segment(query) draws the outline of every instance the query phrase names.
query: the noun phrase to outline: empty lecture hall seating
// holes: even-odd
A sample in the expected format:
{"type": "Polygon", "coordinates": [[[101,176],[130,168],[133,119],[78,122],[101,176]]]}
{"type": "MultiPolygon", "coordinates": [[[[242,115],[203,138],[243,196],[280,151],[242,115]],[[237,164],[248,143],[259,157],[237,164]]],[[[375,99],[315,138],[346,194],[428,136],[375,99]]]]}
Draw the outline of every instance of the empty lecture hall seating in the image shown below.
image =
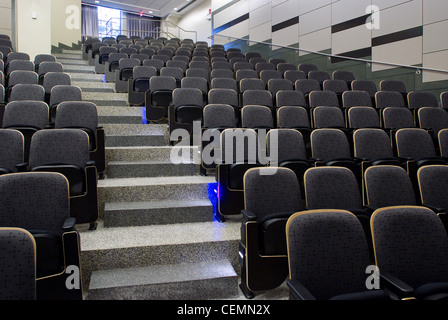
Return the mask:
{"type": "MultiPolygon", "coordinates": [[[[419,234],[417,247],[429,250],[433,243],[443,243],[433,255],[434,261],[447,259],[446,189],[447,164],[448,98],[446,92],[437,97],[427,92],[409,91],[401,81],[385,79],[377,83],[367,79],[357,79],[352,72],[341,70],[329,72],[311,64],[297,64],[262,56],[257,52],[176,39],[117,38],[87,39],[82,46],[82,57],[108,82],[114,83],[115,92],[127,93],[129,106],[145,107],[144,116],[149,123],[167,123],[169,133],[181,128],[192,134],[195,121],[200,126],[200,174],[214,176],[217,184],[217,219],[224,223],[229,218],[241,217],[241,239],[239,246],[241,290],[247,298],[252,298],[260,291],[272,290],[286,282],[292,300],[347,300],[442,299],[447,296],[446,276],[429,261],[410,261],[408,257],[419,253],[407,246],[408,233],[419,234]],[[365,288],[365,270],[370,265],[384,268],[384,289],[371,291],[365,288]],[[400,239],[402,260],[390,255],[390,239],[400,239]],[[418,274],[400,274],[401,263],[408,263],[418,274]],[[398,290],[394,279],[400,279],[404,285],[398,290]],[[213,143],[212,161],[206,155],[213,143]],[[404,224],[395,224],[393,219],[400,219],[404,224]],[[354,262],[348,269],[345,261],[354,262]],[[338,260],[337,266],[327,262],[338,260]]],[[[19,294],[10,290],[5,299],[30,299],[59,298],[82,299],[81,295],[65,290],[56,276],[52,282],[41,276],[58,273],[66,267],[60,257],[62,247],[71,251],[64,253],[76,266],[80,240],[75,227],[76,223],[89,223],[93,233],[98,219],[97,196],[97,178],[103,178],[105,167],[105,134],[99,123],[95,104],[82,100],[82,90],[72,85],[70,77],[52,55],[41,55],[31,62],[27,54],[11,50],[1,60],[2,78],[0,180],[0,201],[20,211],[33,208],[33,221],[4,213],[0,218],[0,254],[9,262],[3,243],[12,235],[23,237],[24,290],[19,294]],[[45,196],[50,197],[44,202],[51,207],[52,218],[36,209],[45,196]],[[70,144],[72,148],[64,154],[50,152],[51,147],[60,150],[70,144]],[[22,184],[24,191],[11,195],[5,194],[22,184]],[[40,254],[45,246],[52,246],[47,256],[40,254]],[[38,257],[34,266],[32,256],[37,253],[38,257]],[[30,271],[37,269],[37,279],[30,271]],[[2,187],[13,183],[14,188],[2,187]],[[49,234],[52,240],[44,241],[49,234]]]]}

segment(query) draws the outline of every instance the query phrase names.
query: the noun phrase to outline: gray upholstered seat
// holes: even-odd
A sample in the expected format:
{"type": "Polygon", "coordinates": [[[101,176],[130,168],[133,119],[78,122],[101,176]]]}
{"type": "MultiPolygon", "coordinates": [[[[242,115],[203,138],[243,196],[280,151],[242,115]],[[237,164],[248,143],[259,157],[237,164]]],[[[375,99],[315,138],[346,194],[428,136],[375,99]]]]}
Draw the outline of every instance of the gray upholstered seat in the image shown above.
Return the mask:
{"type": "Polygon", "coordinates": [[[47,72],[44,76],[44,78],[42,84],[45,90],[45,100],[48,104],[50,100],[51,92],[52,88],[57,85],[71,85],[71,77],[69,73],[63,72],[47,72]]]}
{"type": "Polygon", "coordinates": [[[284,78],[290,80],[294,85],[298,79],[306,79],[306,75],[303,71],[299,70],[286,70],[283,75],[284,78]]]}
{"type": "Polygon", "coordinates": [[[24,163],[24,139],[23,135],[20,131],[16,130],[6,129],[0,129],[0,174],[5,174],[10,173],[17,172],[17,168],[16,165],[24,163]]]}
{"type": "Polygon", "coordinates": [[[382,165],[378,166],[372,166],[367,169],[364,174],[364,178],[366,189],[367,202],[368,206],[374,209],[390,206],[407,205],[415,205],[417,204],[413,185],[411,179],[406,171],[402,168],[398,166],[382,165]]]}
{"type": "Polygon", "coordinates": [[[80,268],[80,260],[79,236],[75,228],[76,221],[70,214],[69,188],[67,179],[61,173],[41,172],[27,172],[0,176],[0,227],[11,226],[25,229],[32,234],[36,242],[36,264],[37,268],[36,273],[38,285],[37,299],[82,299],[82,289],[74,290],[68,290],[65,284],[66,276],[65,272],[67,266],[75,266],[80,268]]]}
{"type": "Polygon", "coordinates": [[[432,107],[437,108],[439,107],[439,103],[436,96],[433,93],[425,91],[412,91],[408,93],[408,107],[412,110],[419,109],[423,107],[432,107]]]}
{"type": "MultiPolygon", "coordinates": [[[[208,91],[208,103],[211,104],[226,104],[230,105],[236,109],[239,108],[239,104],[238,95],[236,91],[232,89],[222,88],[213,88],[208,91]]],[[[218,79],[213,79],[216,80],[218,79]]]]}
{"type": "Polygon", "coordinates": [[[268,81],[267,86],[268,91],[270,91],[273,97],[276,98],[277,93],[281,90],[285,90],[292,91],[294,90],[293,85],[290,80],[284,79],[272,79],[268,81]]]}
{"type": "Polygon", "coordinates": [[[220,77],[229,78],[233,78],[235,77],[234,73],[232,69],[212,69],[210,75],[210,80],[212,80],[214,78],[220,77]]]}
{"type": "MultiPolygon", "coordinates": [[[[124,58],[119,60],[119,65],[118,69],[115,70],[115,91],[119,93],[122,93],[127,92],[128,88],[128,80],[132,78],[133,74],[133,68],[140,65],[140,60],[136,59],[126,58],[124,58]]],[[[124,48],[120,50],[120,51],[124,49],[124,48]]]]}
{"type": "Polygon", "coordinates": [[[313,127],[317,129],[324,128],[336,128],[344,130],[346,128],[344,115],[342,110],[340,108],[333,106],[319,106],[314,108],[312,112],[313,120],[313,127]]]}
{"type": "Polygon", "coordinates": [[[306,128],[310,129],[310,120],[307,113],[306,109],[304,107],[291,105],[287,105],[280,107],[277,111],[277,128],[306,128]]]}
{"type": "Polygon", "coordinates": [[[310,79],[314,79],[318,81],[321,87],[322,88],[323,88],[323,84],[325,80],[330,80],[331,78],[330,74],[326,71],[322,70],[313,70],[315,71],[310,71],[308,74],[308,78],[310,79]]]}
{"type": "Polygon", "coordinates": [[[128,84],[128,101],[130,105],[140,105],[140,106],[144,105],[145,99],[145,94],[150,88],[150,80],[152,76],[157,76],[157,68],[150,66],[142,66],[140,65],[133,68],[133,74],[132,79],[129,79],[128,84]]]}
{"type": "Polygon", "coordinates": [[[438,136],[439,151],[441,156],[444,157],[448,157],[448,129],[443,129],[439,131],[438,136]]]}
{"type": "Polygon", "coordinates": [[[109,58],[107,62],[105,62],[104,73],[105,71],[105,80],[106,82],[110,82],[115,81],[115,70],[118,69],[120,59],[127,58],[128,58],[127,54],[126,53],[122,53],[116,52],[117,53],[113,53],[109,54],[109,58]]]}
{"type": "Polygon", "coordinates": [[[380,119],[378,114],[374,107],[367,107],[357,106],[355,107],[351,107],[347,112],[347,117],[348,127],[352,129],[363,128],[380,128],[380,119]]]}
{"type": "Polygon", "coordinates": [[[317,65],[313,64],[306,63],[302,63],[298,65],[298,70],[304,71],[307,75],[308,77],[308,73],[311,71],[317,71],[318,69],[317,65]]]}
{"type": "Polygon", "coordinates": [[[273,98],[271,93],[267,90],[247,90],[242,93],[242,99],[241,106],[243,107],[249,105],[257,105],[264,106],[269,108],[273,108],[273,98]]]}
{"type": "Polygon", "coordinates": [[[62,64],[56,61],[52,62],[48,61],[43,61],[39,66],[39,68],[37,72],[39,77],[39,84],[43,84],[43,79],[46,73],[51,72],[64,72],[64,68],[62,64]]]}
{"type": "Polygon", "coordinates": [[[352,90],[351,91],[347,91],[343,93],[342,98],[343,104],[342,106],[346,109],[348,109],[352,107],[372,107],[372,102],[371,97],[366,91],[352,90]]]}
{"type": "Polygon", "coordinates": [[[82,95],[82,91],[80,87],[72,85],[57,85],[52,88],[50,98],[49,104],[50,110],[50,117],[54,120],[55,115],[57,106],[61,103],[67,101],[83,101],[82,95]]]}
{"type": "Polygon", "coordinates": [[[287,252],[285,226],[288,219],[294,213],[303,209],[300,187],[295,173],[291,170],[286,168],[270,167],[249,169],[244,176],[244,204],[242,228],[242,239],[240,247],[241,265],[241,289],[246,296],[252,296],[253,292],[271,290],[283,283],[288,273],[287,262],[287,252]]]}
{"type": "Polygon", "coordinates": [[[309,97],[310,108],[314,108],[322,106],[329,107],[340,107],[338,98],[336,93],[331,91],[324,91],[317,90],[310,92],[309,97]]]}
{"type": "Polygon", "coordinates": [[[243,69],[245,70],[240,70],[236,71],[235,75],[235,79],[239,84],[241,80],[245,78],[251,78],[258,79],[258,75],[256,71],[255,70],[243,69]]]}
{"type": "Polygon", "coordinates": [[[170,76],[158,76],[150,78],[150,90],[146,92],[145,104],[146,108],[146,119],[150,121],[157,121],[162,119],[167,116],[168,107],[172,101],[172,94],[173,90],[177,88],[176,79],[170,76]]]}
{"type": "Polygon", "coordinates": [[[414,128],[415,126],[414,117],[411,110],[407,108],[388,107],[382,110],[382,126],[386,129],[392,129],[397,130],[403,128],[414,128]]]}
{"type": "Polygon", "coordinates": [[[0,268],[2,271],[0,274],[0,283],[2,283],[2,290],[0,290],[0,300],[36,300],[36,244],[34,238],[29,232],[22,228],[0,227],[0,268]]]}
{"type": "Polygon", "coordinates": [[[298,71],[297,67],[295,64],[282,62],[282,63],[275,64],[273,65],[277,67],[276,68],[283,76],[284,77],[286,71],[298,71]]]}
{"type": "Polygon", "coordinates": [[[380,81],[380,91],[393,91],[398,92],[401,94],[407,94],[407,89],[403,81],[399,80],[393,80],[388,79],[380,81]]]}
{"type": "Polygon", "coordinates": [[[366,286],[366,269],[372,265],[369,254],[369,250],[363,228],[357,218],[351,213],[345,210],[327,209],[329,210],[313,210],[298,212],[289,219],[286,229],[288,245],[289,278],[286,283],[290,289],[290,298],[301,300],[386,300],[391,299],[384,289],[369,290],[366,286]]]}
{"type": "Polygon", "coordinates": [[[271,109],[268,107],[260,105],[247,105],[242,108],[241,113],[241,123],[243,128],[262,129],[272,129],[274,126],[274,122],[271,109]]]}
{"type": "Polygon", "coordinates": [[[430,208],[434,208],[441,209],[436,211],[446,212],[448,209],[448,166],[444,165],[428,165],[420,168],[417,173],[421,200],[421,203],[430,207],[430,208]]]}
{"type": "Polygon", "coordinates": [[[306,101],[304,96],[302,92],[294,90],[279,90],[276,95],[276,107],[279,108],[285,106],[295,106],[306,107],[306,101]]]}
{"type": "Polygon", "coordinates": [[[400,165],[401,163],[394,155],[390,137],[384,130],[375,128],[363,128],[354,131],[353,135],[354,147],[354,156],[358,158],[364,159],[372,165],[385,164],[396,164],[400,165]]]}
{"type": "MultiPolygon", "coordinates": [[[[339,99],[340,98],[341,98],[343,93],[347,91],[348,91],[349,87],[348,87],[346,82],[343,80],[328,79],[323,81],[323,90],[326,91],[332,91],[336,93],[339,99]]],[[[340,104],[342,107],[342,104],[340,100],[340,104]]]]}
{"type": "Polygon", "coordinates": [[[398,156],[405,158],[413,159],[417,167],[430,164],[446,164],[445,160],[437,155],[436,149],[430,133],[424,129],[418,128],[404,128],[397,131],[395,137],[397,146],[398,156]]]}
{"type": "Polygon", "coordinates": [[[236,92],[238,92],[238,85],[235,79],[229,78],[216,78],[211,81],[210,86],[211,89],[218,88],[222,88],[231,89],[235,91],[236,92]]]}
{"type": "Polygon", "coordinates": [[[396,207],[379,209],[372,215],[372,232],[374,243],[376,263],[381,273],[395,277],[403,283],[398,287],[406,289],[398,293],[400,298],[413,297],[419,300],[446,300],[448,296],[448,277],[447,273],[448,263],[448,238],[447,233],[440,219],[432,210],[419,206],[400,206],[396,207]]]}
{"type": "Polygon", "coordinates": [[[247,90],[266,90],[266,84],[261,79],[257,78],[243,78],[238,82],[239,84],[239,90],[240,94],[242,94],[247,90]]]}
{"type": "Polygon", "coordinates": [[[448,128],[448,112],[439,107],[433,107],[429,106],[427,107],[423,107],[419,108],[418,113],[418,121],[420,128],[426,129],[426,130],[430,129],[433,136],[436,140],[440,130],[448,128]]]}
{"type": "Polygon", "coordinates": [[[262,70],[259,75],[259,78],[264,81],[265,84],[267,85],[270,80],[273,79],[283,79],[283,77],[281,73],[279,71],[275,70],[262,70]]]}
{"type": "Polygon", "coordinates": [[[209,104],[204,107],[203,112],[203,128],[236,128],[237,120],[234,109],[231,105],[227,104],[209,104]]]}
{"type": "Polygon", "coordinates": [[[356,79],[358,80],[353,80],[351,84],[351,88],[352,90],[363,91],[367,91],[370,96],[373,104],[374,106],[376,92],[378,92],[378,89],[376,83],[371,80],[362,80],[356,79]]]}
{"type": "Polygon", "coordinates": [[[26,100],[31,101],[45,101],[45,90],[43,86],[36,84],[19,83],[15,85],[11,88],[10,93],[8,99],[9,102],[16,101],[22,101],[26,100]]]}
{"type": "Polygon", "coordinates": [[[335,80],[342,80],[346,82],[347,86],[347,87],[350,91],[352,88],[352,81],[356,80],[355,74],[353,72],[344,70],[337,70],[332,73],[332,78],[335,80]]]}

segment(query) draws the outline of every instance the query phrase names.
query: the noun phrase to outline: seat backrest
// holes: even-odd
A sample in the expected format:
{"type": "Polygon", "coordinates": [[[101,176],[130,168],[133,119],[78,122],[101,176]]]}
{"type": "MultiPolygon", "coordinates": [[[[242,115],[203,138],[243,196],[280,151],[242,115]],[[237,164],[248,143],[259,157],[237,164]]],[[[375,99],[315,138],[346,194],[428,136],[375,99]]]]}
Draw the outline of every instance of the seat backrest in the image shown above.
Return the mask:
{"type": "Polygon", "coordinates": [[[438,108],[439,106],[438,100],[434,94],[430,92],[420,91],[413,91],[408,93],[408,107],[411,109],[418,109],[424,107],[433,107],[438,108]]]}
{"type": "Polygon", "coordinates": [[[153,92],[161,90],[172,90],[176,89],[176,80],[174,77],[170,76],[159,76],[155,77],[151,77],[150,80],[150,88],[151,92],[153,92]]]}
{"type": "Polygon", "coordinates": [[[284,106],[277,109],[277,128],[310,128],[310,121],[306,109],[302,107],[296,106],[284,106]]]}
{"type": "Polygon", "coordinates": [[[45,74],[43,82],[43,86],[45,90],[46,93],[51,93],[51,90],[54,86],[59,85],[71,85],[71,78],[70,74],[63,72],[49,72],[45,74]]]}
{"type": "Polygon", "coordinates": [[[375,108],[371,107],[351,107],[348,112],[348,124],[349,128],[376,128],[380,127],[380,121],[379,116],[375,108]]]}
{"type": "Polygon", "coordinates": [[[0,268],[2,271],[0,274],[0,283],[2,283],[2,289],[0,292],[0,300],[32,300],[36,299],[36,244],[34,238],[29,232],[22,228],[0,227],[0,268]]]}
{"type": "Polygon", "coordinates": [[[366,190],[367,200],[368,205],[377,208],[401,205],[416,205],[416,199],[412,183],[406,171],[402,168],[398,166],[381,165],[368,167],[364,174],[366,190]]]}
{"type": "Polygon", "coordinates": [[[234,73],[232,69],[212,69],[210,73],[210,79],[221,77],[228,78],[234,78],[234,73]]]}
{"type": "Polygon", "coordinates": [[[21,83],[15,85],[11,90],[9,101],[22,101],[26,100],[31,101],[45,101],[45,90],[43,86],[36,84],[29,84],[21,83]]]}
{"type": "Polygon", "coordinates": [[[317,71],[318,69],[317,65],[311,64],[302,63],[298,65],[298,70],[304,71],[307,74],[307,76],[310,71],[317,71]]]}
{"type": "Polygon", "coordinates": [[[211,81],[210,86],[211,89],[218,88],[222,88],[231,89],[237,92],[238,90],[238,85],[235,79],[229,78],[216,78],[211,81]]]}
{"type": "Polygon", "coordinates": [[[290,80],[294,85],[296,81],[300,79],[306,79],[306,75],[303,71],[299,70],[286,70],[283,75],[284,78],[290,80]]]}
{"type": "Polygon", "coordinates": [[[293,85],[289,80],[285,79],[270,79],[267,84],[267,88],[269,92],[270,91],[273,97],[276,97],[277,92],[279,92],[281,90],[288,90],[293,91],[293,85]]]}
{"type": "Polygon", "coordinates": [[[84,169],[87,163],[90,159],[89,154],[89,140],[88,136],[84,131],[76,129],[44,129],[36,132],[33,136],[30,147],[29,164],[31,169],[42,165],[61,164],[67,164],[74,165],[80,168],[84,169]]]}
{"type": "Polygon", "coordinates": [[[0,168],[10,170],[8,171],[12,173],[17,171],[16,165],[24,162],[24,138],[21,132],[16,130],[4,129],[0,129],[0,168]]]}
{"type": "Polygon", "coordinates": [[[438,140],[440,153],[442,157],[447,157],[448,155],[448,129],[443,129],[439,131],[438,136],[438,140]]]}
{"type": "Polygon", "coordinates": [[[157,75],[157,70],[155,67],[151,66],[135,66],[133,69],[133,79],[149,79],[152,77],[157,75]]]}
{"type": "Polygon", "coordinates": [[[339,294],[361,292],[366,290],[366,269],[371,263],[369,257],[369,250],[364,231],[357,217],[345,210],[328,209],[330,210],[311,210],[299,212],[289,218],[286,228],[290,279],[299,281],[310,291],[317,300],[326,300],[339,294]]]}
{"type": "Polygon", "coordinates": [[[307,158],[306,150],[305,145],[302,134],[298,131],[293,129],[273,129],[268,132],[267,137],[267,154],[269,155],[274,148],[275,148],[278,157],[277,161],[278,165],[285,161],[300,160],[306,160],[307,158]]]}
{"type": "Polygon", "coordinates": [[[98,115],[97,106],[93,102],[83,101],[65,101],[58,104],[55,120],[55,128],[87,128],[94,132],[95,132],[98,126],[98,115]]]}
{"type": "Polygon", "coordinates": [[[418,122],[421,128],[427,129],[431,129],[435,137],[437,137],[439,131],[443,129],[448,128],[448,112],[447,112],[441,108],[437,107],[423,107],[418,110],[418,122]]]}
{"type": "Polygon", "coordinates": [[[82,101],[82,91],[80,87],[72,85],[57,85],[52,88],[51,92],[50,101],[49,105],[52,106],[58,105],[60,103],[66,101],[82,101]]]}
{"type": "Polygon", "coordinates": [[[243,93],[247,90],[266,90],[266,85],[263,80],[262,80],[258,78],[244,78],[239,81],[239,93],[243,93]]]}
{"type": "Polygon", "coordinates": [[[338,167],[323,166],[308,169],[305,173],[304,178],[306,200],[307,208],[311,210],[316,209],[343,209],[347,210],[362,209],[363,204],[358,183],[356,178],[352,171],[346,168],[338,167]]]}
{"type": "Polygon", "coordinates": [[[391,274],[416,289],[421,285],[441,281],[446,283],[447,279],[446,271],[448,267],[448,239],[446,231],[439,217],[432,210],[419,206],[401,206],[397,207],[379,209],[372,214],[371,224],[376,263],[380,270],[386,273],[391,274]]]}
{"type": "Polygon", "coordinates": [[[212,129],[213,128],[235,128],[237,121],[234,108],[230,105],[226,104],[209,104],[204,107],[203,112],[203,127],[212,129]]]}
{"type": "Polygon", "coordinates": [[[69,187],[67,179],[63,175],[58,173],[40,172],[27,172],[0,176],[0,226],[14,226],[30,230],[46,230],[57,235],[61,235],[64,222],[70,215],[69,187]]]}
{"type": "Polygon", "coordinates": [[[329,91],[325,91],[315,90],[317,91],[312,91],[309,96],[309,101],[311,109],[312,108],[323,106],[330,107],[339,107],[339,101],[337,96],[335,92],[329,91]]]}
{"type": "Polygon", "coordinates": [[[184,77],[181,81],[181,87],[184,88],[197,88],[201,90],[204,94],[207,94],[209,90],[208,89],[208,84],[207,80],[201,77],[184,77]]]}
{"type": "Polygon", "coordinates": [[[273,65],[277,67],[275,68],[284,76],[285,71],[289,70],[298,71],[297,66],[295,64],[289,63],[278,63],[276,66],[275,64],[273,65]]]}
{"type": "Polygon", "coordinates": [[[372,128],[357,129],[353,134],[354,150],[354,156],[363,159],[367,159],[373,161],[378,159],[393,158],[393,150],[391,146],[391,141],[389,136],[384,130],[372,128]]]}
{"type": "Polygon", "coordinates": [[[294,90],[279,90],[276,95],[276,107],[279,108],[285,106],[297,106],[306,107],[306,101],[304,96],[302,92],[294,90]]]}
{"type": "Polygon", "coordinates": [[[28,126],[36,128],[41,129],[48,125],[49,119],[49,107],[45,102],[41,101],[14,101],[8,103],[5,110],[3,121],[3,128],[18,126],[28,126]]]}
{"type": "Polygon", "coordinates": [[[403,81],[399,80],[384,80],[380,81],[380,91],[395,91],[401,93],[407,93],[407,90],[405,85],[403,81]]]}
{"type": "Polygon", "coordinates": [[[397,131],[395,136],[396,140],[398,156],[406,158],[411,158],[417,161],[423,159],[423,158],[434,157],[436,156],[436,152],[434,144],[430,133],[423,129],[417,128],[404,128],[397,131]]]}
{"type": "Polygon", "coordinates": [[[249,78],[259,79],[258,76],[257,72],[254,70],[247,69],[244,69],[236,71],[235,76],[235,80],[239,83],[242,79],[249,78]]]}
{"type": "Polygon", "coordinates": [[[274,124],[273,125],[273,120],[272,111],[268,107],[259,105],[247,105],[242,108],[241,113],[241,122],[243,128],[272,128],[274,124]]]}
{"type": "Polygon", "coordinates": [[[331,78],[330,74],[326,71],[321,70],[317,70],[315,71],[310,71],[308,74],[308,78],[311,79],[316,79],[320,84],[324,84],[322,83],[326,80],[332,79],[331,78]]]}
{"type": "Polygon", "coordinates": [[[258,149],[259,145],[257,132],[253,129],[243,128],[238,128],[234,129],[227,129],[223,130],[220,136],[221,163],[231,164],[236,163],[257,163],[258,159],[258,149]]]}
{"type": "Polygon", "coordinates": [[[431,207],[438,208],[448,208],[448,166],[444,165],[428,165],[420,167],[417,173],[418,180],[421,200],[422,204],[427,205],[431,207]]]}
{"type": "Polygon", "coordinates": [[[220,88],[213,88],[209,90],[208,95],[208,103],[211,104],[226,104],[230,105],[235,108],[239,108],[238,95],[236,91],[232,89],[220,88]]]}
{"type": "Polygon", "coordinates": [[[384,128],[391,129],[411,128],[415,127],[414,118],[411,110],[407,108],[402,108],[388,107],[383,110],[383,121],[382,125],[384,128]]]}
{"type": "Polygon", "coordinates": [[[318,159],[325,162],[332,159],[346,159],[351,157],[351,153],[349,143],[345,134],[345,133],[338,129],[315,129],[311,134],[311,142],[312,154],[313,158],[318,159]]]}
{"type": "Polygon", "coordinates": [[[247,105],[257,105],[264,106],[272,108],[273,107],[273,103],[272,94],[267,90],[247,90],[243,92],[242,101],[242,107],[246,106],[247,105]]]}
{"type": "Polygon", "coordinates": [[[35,71],[35,67],[33,62],[28,60],[13,60],[6,65],[5,70],[7,75],[8,75],[12,72],[18,70],[35,71]]]}
{"type": "Polygon", "coordinates": [[[300,79],[295,82],[295,88],[296,90],[301,92],[304,94],[308,94],[313,91],[316,91],[321,90],[320,86],[318,81],[314,79],[300,79]]]}
{"type": "Polygon", "coordinates": [[[300,187],[296,175],[292,170],[284,168],[256,168],[248,170],[244,176],[244,196],[245,208],[257,216],[257,221],[268,215],[276,213],[294,213],[303,209],[300,187]]]}
{"type": "Polygon", "coordinates": [[[188,106],[186,105],[194,106],[198,106],[203,107],[204,103],[202,94],[201,90],[200,90],[196,88],[177,88],[173,90],[172,97],[172,102],[175,107],[182,106],[188,106]]]}
{"type": "Polygon", "coordinates": [[[276,70],[262,70],[260,73],[259,78],[264,81],[266,85],[267,85],[270,80],[273,79],[283,79],[283,78],[280,72],[276,70]]]}
{"type": "Polygon", "coordinates": [[[344,70],[337,70],[332,73],[332,78],[335,80],[342,80],[346,82],[348,86],[349,89],[351,89],[351,85],[352,81],[356,80],[355,74],[353,72],[344,70]]]}
{"type": "Polygon", "coordinates": [[[333,106],[320,106],[313,109],[314,128],[333,128],[337,127],[341,128],[345,127],[345,122],[344,115],[341,109],[337,107],[333,106]]]}
{"type": "Polygon", "coordinates": [[[369,94],[365,91],[359,91],[356,90],[352,91],[348,91],[344,92],[342,96],[343,106],[345,108],[357,107],[361,106],[368,107],[372,107],[372,100],[369,94]]]}
{"type": "Polygon", "coordinates": [[[33,71],[21,70],[17,70],[10,73],[8,81],[8,87],[12,88],[11,87],[17,84],[38,84],[38,75],[37,73],[33,71]]]}
{"type": "Polygon", "coordinates": [[[375,95],[378,90],[377,86],[374,81],[368,80],[353,80],[351,84],[352,90],[355,90],[364,91],[368,92],[371,97],[375,97],[375,95]]]}
{"type": "Polygon", "coordinates": [[[341,80],[328,79],[323,81],[323,90],[328,91],[332,91],[339,95],[345,92],[346,91],[348,91],[348,87],[346,82],[342,80],[341,80]]]}
{"type": "Polygon", "coordinates": [[[399,92],[393,91],[379,91],[375,94],[376,104],[376,108],[380,109],[384,109],[390,107],[406,107],[405,102],[403,97],[399,92]]]}

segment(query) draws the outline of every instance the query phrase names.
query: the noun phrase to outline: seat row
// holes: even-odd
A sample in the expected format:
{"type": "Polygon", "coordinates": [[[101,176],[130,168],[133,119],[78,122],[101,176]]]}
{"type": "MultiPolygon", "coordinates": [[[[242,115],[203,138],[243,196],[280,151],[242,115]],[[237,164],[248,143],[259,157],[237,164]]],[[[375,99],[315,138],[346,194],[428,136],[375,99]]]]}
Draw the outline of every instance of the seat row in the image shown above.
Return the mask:
{"type": "Polygon", "coordinates": [[[404,169],[409,176],[417,194],[418,190],[418,170],[422,167],[435,164],[442,165],[448,164],[447,151],[447,141],[448,129],[441,130],[439,134],[440,138],[436,147],[429,132],[420,128],[406,128],[398,130],[392,137],[389,132],[380,129],[372,128],[357,129],[350,135],[338,129],[314,129],[310,136],[310,149],[308,149],[302,135],[298,130],[290,129],[272,129],[265,133],[253,129],[233,128],[216,128],[205,135],[203,130],[201,153],[202,158],[201,171],[203,175],[215,169],[215,175],[218,187],[217,192],[218,203],[217,218],[223,221],[227,216],[239,214],[244,205],[243,195],[244,191],[243,177],[247,170],[256,167],[270,166],[290,168],[296,173],[300,186],[304,186],[304,172],[312,167],[333,166],[339,166],[349,169],[356,179],[359,193],[363,196],[363,202],[368,203],[365,181],[365,172],[370,166],[387,165],[393,165],[404,169]]]}
{"type": "Polygon", "coordinates": [[[439,262],[447,259],[448,240],[446,220],[441,212],[446,212],[447,198],[448,165],[429,165],[419,170],[421,201],[416,198],[409,176],[405,170],[397,166],[382,165],[370,167],[365,173],[370,207],[363,205],[355,177],[351,171],[342,167],[317,167],[308,169],[305,173],[305,203],[301,197],[301,189],[294,172],[287,168],[272,167],[252,168],[244,176],[244,194],[245,206],[243,210],[242,235],[239,252],[241,268],[241,289],[249,299],[259,291],[273,290],[286,280],[293,299],[310,300],[364,300],[407,299],[411,298],[437,300],[448,297],[446,264],[439,262]],[[381,284],[375,291],[365,286],[372,267],[381,284]],[[415,259],[417,253],[431,252],[431,258],[415,259]]]}

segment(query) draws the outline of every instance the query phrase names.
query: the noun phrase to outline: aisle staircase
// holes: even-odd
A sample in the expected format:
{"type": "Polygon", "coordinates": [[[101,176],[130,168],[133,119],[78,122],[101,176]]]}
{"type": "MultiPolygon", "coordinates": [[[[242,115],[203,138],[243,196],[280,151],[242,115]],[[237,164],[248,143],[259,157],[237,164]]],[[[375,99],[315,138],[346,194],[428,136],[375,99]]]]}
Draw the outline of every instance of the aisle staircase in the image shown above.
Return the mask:
{"type": "Polygon", "coordinates": [[[97,75],[82,57],[80,51],[64,51],[55,55],[64,66],[64,70],[71,75],[72,84],[82,88],[83,99],[97,103],[100,122],[106,133],[106,155],[107,169],[105,178],[98,181],[100,216],[97,230],[89,232],[88,227],[80,224],[82,275],[85,299],[93,300],[106,299],[233,299],[241,297],[238,285],[238,243],[241,223],[238,216],[223,223],[213,220],[213,206],[211,200],[214,194],[215,178],[199,175],[199,166],[194,159],[198,149],[190,147],[191,161],[180,165],[171,164],[170,156],[174,147],[169,146],[167,124],[144,124],[142,107],[128,107],[127,94],[114,93],[114,83],[105,83],[102,75],[97,75]]]}

